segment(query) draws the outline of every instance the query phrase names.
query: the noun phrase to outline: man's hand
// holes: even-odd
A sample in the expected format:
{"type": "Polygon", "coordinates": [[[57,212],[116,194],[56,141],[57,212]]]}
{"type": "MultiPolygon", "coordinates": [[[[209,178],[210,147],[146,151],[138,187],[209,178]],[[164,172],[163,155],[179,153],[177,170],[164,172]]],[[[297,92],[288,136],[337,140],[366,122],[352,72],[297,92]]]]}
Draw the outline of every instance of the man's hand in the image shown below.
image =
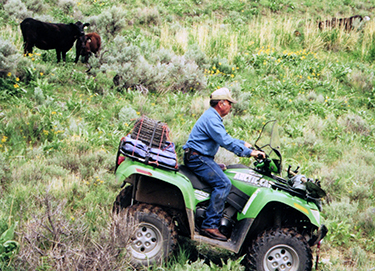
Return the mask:
{"type": "Polygon", "coordinates": [[[266,157],[266,156],[264,152],[258,150],[254,150],[251,152],[251,156],[256,157],[254,158],[258,158],[262,157],[264,160],[266,157]]]}
{"type": "MultiPolygon", "coordinates": [[[[251,153],[251,156],[258,158],[258,154],[259,155],[264,159],[266,158],[266,156],[264,152],[257,150],[253,149],[251,153]]],[[[244,143],[245,147],[249,148],[253,148],[251,144],[247,142],[244,143]]]]}

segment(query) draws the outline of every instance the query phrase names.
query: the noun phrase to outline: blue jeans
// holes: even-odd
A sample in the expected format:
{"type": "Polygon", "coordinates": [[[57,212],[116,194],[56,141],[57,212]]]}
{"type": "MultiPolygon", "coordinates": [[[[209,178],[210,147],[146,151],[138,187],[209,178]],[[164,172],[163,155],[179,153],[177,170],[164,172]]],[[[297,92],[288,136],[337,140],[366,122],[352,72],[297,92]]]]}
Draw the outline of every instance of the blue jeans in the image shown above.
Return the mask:
{"type": "Polygon", "coordinates": [[[184,164],[190,169],[198,176],[209,184],[213,188],[210,199],[209,205],[206,211],[206,216],[202,224],[201,228],[205,229],[210,228],[218,228],[223,212],[226,199],[231,189],[232,184],[228,177],[224,173],[220,166],[215,162],[213,158],[205,156],[197,155],[191,155],[189,161],[185,159],[184,164]]]}

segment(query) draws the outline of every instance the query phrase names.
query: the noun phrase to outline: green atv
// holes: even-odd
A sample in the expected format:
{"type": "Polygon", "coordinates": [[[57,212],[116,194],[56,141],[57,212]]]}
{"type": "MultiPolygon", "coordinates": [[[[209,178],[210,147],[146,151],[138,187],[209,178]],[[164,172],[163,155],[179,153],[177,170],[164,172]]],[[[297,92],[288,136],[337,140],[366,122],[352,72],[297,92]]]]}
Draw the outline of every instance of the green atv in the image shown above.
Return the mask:
{"type": "MultiPolygon", "coordinates": [[[[177,246],[177,235],[183,236],[195,241],[233,252],[240,257],[245,254],[244,263],[249,270],[289,270],[300,271],[311,270],[313,265],[312,247],[319,244],[329,230],[320,223],[321,199],[326,193],[321,189],[319,181],[308,179],[289,168],[285,179],[281,177],[282,157],[279,150],[277,121],[270,121],[265,124],[255,144],[255,148],[266,153],[266,159],[256,158],[252,167],[239,164],[223,166],[223,170],[232,182],[232,190],[228,196],[219,231],[228,237],[228,241],[220,241],[200,235],[199,231],[209,202],[211,187],[183,165],[169,166],[158,163],[149,163],[149,157],[137,155],[126,150],[124,138],[120,142],[116,162],[116,179],[123,184],[123,189],[117,197],[113,207],[114,217],[123,224],[119,223],[116,232],[127,231],[128,235],[118,235],[127,251],[126,256],[135,267],[148,266],[166,261],[177,246]]],[[[153,130],[152,137],[158,133],[153,130]]]]}

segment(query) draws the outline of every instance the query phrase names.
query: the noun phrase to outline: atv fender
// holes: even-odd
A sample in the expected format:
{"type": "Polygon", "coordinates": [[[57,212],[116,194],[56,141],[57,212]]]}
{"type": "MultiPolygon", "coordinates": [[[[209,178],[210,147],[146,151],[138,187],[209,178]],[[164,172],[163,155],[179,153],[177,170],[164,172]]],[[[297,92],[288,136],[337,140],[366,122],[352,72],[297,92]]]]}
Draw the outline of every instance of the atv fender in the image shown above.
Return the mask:
{"type": "Polygon", "coordinates": [[[194,222],[194,212],[197,199],[191,182],[186,176],[176,171],[162,169],[141,163],[128,158],[126,158],[119,166],[116,171],[116,180],[120,183],[126,182],[136,186],[136,200],[141,202],[163,206],[185,211],[189,225],[189,231],[192,235],[195,227],[194,222]],[[158,189],[161,192],[155,193],[158,189]]]}
{"type": "Polygon", "coordinates": [[[170,184],[177,187],[181,192],[183,196],[185,202],[185,206],[190,209],[194,210],[195,203],[194,190],[192,185],[189,179],[182,174],[176,171],[161,169],[148,165],[143,164],[136,161],[132,161],[131,159],[125,159],[124,163],[121,163],[116,172],[116,180],[121,183],[126,180],[133,175],[140,175],[152,178],[153,179],[157,179],[170,184]]]}
{"type": "Polygon", "coordinates": [[[244,218],[256,218],[258,215],[266,206],[271,204],[286,205],[302,214],[309,219],[311,223],[317,227],[321,226],[320,225],[320,214],[316,205],[312,202],[308,202],[298,197],[289,194],[282,191],[275,190],[262,188],[258,188],[250,197],[243,209],[238,215],[238,219],[240,220],[244,218]]]}

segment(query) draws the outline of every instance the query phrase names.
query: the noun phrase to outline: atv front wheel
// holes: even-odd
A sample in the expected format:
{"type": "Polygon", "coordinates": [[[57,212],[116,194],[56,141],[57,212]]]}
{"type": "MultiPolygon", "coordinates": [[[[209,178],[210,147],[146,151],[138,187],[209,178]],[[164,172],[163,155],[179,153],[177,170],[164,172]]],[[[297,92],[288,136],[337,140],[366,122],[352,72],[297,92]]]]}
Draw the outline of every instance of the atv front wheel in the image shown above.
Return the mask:
{"type": "Polygon", "coordinates": [[[291,271],[311,271],[312,267],[312,255],[310,247],[304,237],[292,229],[284,228],[282,229],[273,229],[260,234],[249,250],[247,257],[247,263],[250,270],[263,271],[276,271],[280,270],[291,271]]]}
{"type": "Polygon", "coordinates": [[[163,261],[166,260],[176,247],[177,239],[177,234],[174,223],[171,218],[162,208],[148,204],[137,204],[128,207],[118,214],[118,219],[126,224],[115,222],[117,226],[116,232],[117,234],[116,238],[120,238],[126,243],[119,246],[126,247],[127,252],[126,257],[129,258],[131,264],[136,267],[145,266],[149,266],[155,264],[159,264],[163,261]],[[120,236],[122,231],[125,235],[120,236]]]}

